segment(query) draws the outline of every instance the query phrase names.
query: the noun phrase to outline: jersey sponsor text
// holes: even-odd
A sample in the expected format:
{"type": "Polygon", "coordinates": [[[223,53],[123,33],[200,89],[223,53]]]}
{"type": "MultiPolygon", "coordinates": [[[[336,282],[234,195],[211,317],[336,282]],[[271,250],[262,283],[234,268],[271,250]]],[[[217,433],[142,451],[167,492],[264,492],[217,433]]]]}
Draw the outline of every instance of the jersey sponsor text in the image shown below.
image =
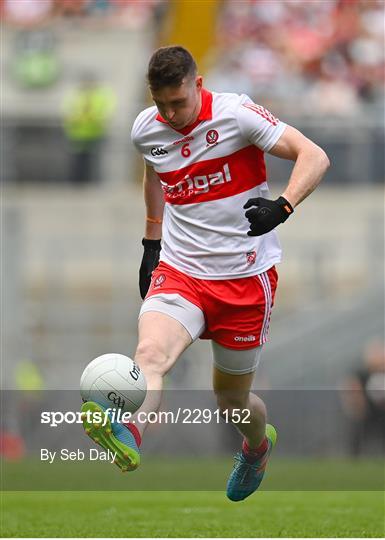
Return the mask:
{"type": "Polygon", "coordinates": [[[191,194],[207,193],[212,186],[229,182],[232,180],[228,164],[226,163],[221,171],[220,171],[206,175],[200,175],[192,177],[188,174],[174,185],[170,185],[166,182],[161,180],[161,184],[162,188],[167,195],[167,199],[173,199],[182,198],[190,195],[191,194]]]}

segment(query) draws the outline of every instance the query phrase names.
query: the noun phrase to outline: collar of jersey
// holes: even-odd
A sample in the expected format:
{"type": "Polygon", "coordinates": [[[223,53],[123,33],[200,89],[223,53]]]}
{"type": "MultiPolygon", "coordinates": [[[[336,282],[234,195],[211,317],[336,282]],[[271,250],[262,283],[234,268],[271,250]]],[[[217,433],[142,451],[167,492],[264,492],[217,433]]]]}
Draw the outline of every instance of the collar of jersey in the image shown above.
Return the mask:
{"type": "Polygon", "coordinates": [[[195,122],[187,126],[180,130],[177,130],[171,126],[165,119],[164,120],[158,112],[156,119],[157,120],[168,125],[173,129],[178,132],[184,135],[188,135],[201,121],[208,120],[212,120],[212,107],[213,97],[212,93],[204,88],[202,88],[202,103],[200,112],[195,122]]]}

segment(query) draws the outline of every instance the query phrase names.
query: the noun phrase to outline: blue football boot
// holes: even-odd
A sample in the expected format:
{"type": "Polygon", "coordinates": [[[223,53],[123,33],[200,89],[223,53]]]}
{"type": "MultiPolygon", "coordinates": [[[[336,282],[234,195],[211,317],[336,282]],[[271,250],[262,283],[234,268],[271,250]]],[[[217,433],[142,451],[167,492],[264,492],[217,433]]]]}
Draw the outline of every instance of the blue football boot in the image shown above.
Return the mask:
{"type": "Polygon", "coordinates": [[[227,497],[233,501],[239,501],[243,500],[256,491],[259,487],[263,479],[268,459],[272,450],[276,443],[277,435],[275,428],[271,425],[267,423],[266,428],[266,435],[268,442],[268,447],[265,453],[253,463],[248,462],[242,451],[236,454],[233,470],[229,478],[227,485],[227,497]]]}

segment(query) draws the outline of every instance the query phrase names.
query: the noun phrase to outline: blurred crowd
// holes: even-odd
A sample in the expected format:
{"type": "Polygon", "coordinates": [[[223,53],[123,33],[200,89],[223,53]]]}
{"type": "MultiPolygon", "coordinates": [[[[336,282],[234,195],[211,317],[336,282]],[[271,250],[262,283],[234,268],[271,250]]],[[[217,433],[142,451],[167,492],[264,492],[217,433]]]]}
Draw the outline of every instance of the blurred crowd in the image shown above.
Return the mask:
{"type": "Polygon", "coordinates": [[[235,91],[247,93],[257,101],[262,100],[265,105],[282,108],[282,103],[295,113],[342,115],[356,114],[365,103],[381,104],[383,99],[384,79],[384,2],[380,0],[317,0],[313,1],[295,0],[286,1],[276,0],[225,0],[218,23],[216,50],[209,62],[211,67],[208,74],[209,86],[219,91],[235,91]]]}
{"type": "Polygon", "coordinates": [[[4,28],[10,31],[7,39],[12,45],[12,54],[7,66],[14,80],[24,88],[42,88],[52,86],[60,78],[61,68],[58,56],[58,43],[72,40],[68,30],[77,29],[97,33],[106,29],[129,31],[153,28],[159,28],[168,5],[168,0],[0,0],[0,15],[5,24],[4,28]]]}
{"type": "MultiPolygon", "coordinates": [[[[346,116],[359,114],[364,104],[379,105],[383,104],[384,76],[384,0],[224,0],[219,2],[218,19],[213,48],[208,54],[207,86],[218,91],[244,92],[275,111],[284,109],[297,114],[346,116]]],[[[10,25],[24,31],[24,41],[34,39],[33,49],[38,41],[33,31],[57,21],[89,25],[107,25],[135,29],[145,28],[150,20],[160,24],[170,3],[166,0],[0,0],[1,17],[10,25]]],[[[51,79],[55,78],[54,68],[50,65],[51,79]]]]}
{"type": "Polygon", "coordinates": [[[9,24],[25,28],[32,27],[57,20],[68,19],[72,22],[77,21],[91,24],[100,21],[104,24],[109,24],[131,28],[143,28],[151,18],[160,17],[166,4],[165,0],[36,0],[0,0],[1,17],[9,24]]]}

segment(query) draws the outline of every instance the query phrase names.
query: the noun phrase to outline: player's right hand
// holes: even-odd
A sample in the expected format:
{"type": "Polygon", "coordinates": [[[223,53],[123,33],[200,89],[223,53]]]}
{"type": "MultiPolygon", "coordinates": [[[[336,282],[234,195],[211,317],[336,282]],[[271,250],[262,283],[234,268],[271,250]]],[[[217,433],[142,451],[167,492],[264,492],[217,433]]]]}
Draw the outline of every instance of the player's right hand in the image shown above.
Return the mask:
{"type": "Polygon", "coordinates": [[[139,272],[139,286],[141,298],[144,299],[148,291],[151,281],[151,276],[153,271],[157,266],[159,262],[159,257],[161,249],[161,240],[151,240],[144,238],[142,240],[142,244],[144,247],[144,251],[142,260],[139,272]]]}

